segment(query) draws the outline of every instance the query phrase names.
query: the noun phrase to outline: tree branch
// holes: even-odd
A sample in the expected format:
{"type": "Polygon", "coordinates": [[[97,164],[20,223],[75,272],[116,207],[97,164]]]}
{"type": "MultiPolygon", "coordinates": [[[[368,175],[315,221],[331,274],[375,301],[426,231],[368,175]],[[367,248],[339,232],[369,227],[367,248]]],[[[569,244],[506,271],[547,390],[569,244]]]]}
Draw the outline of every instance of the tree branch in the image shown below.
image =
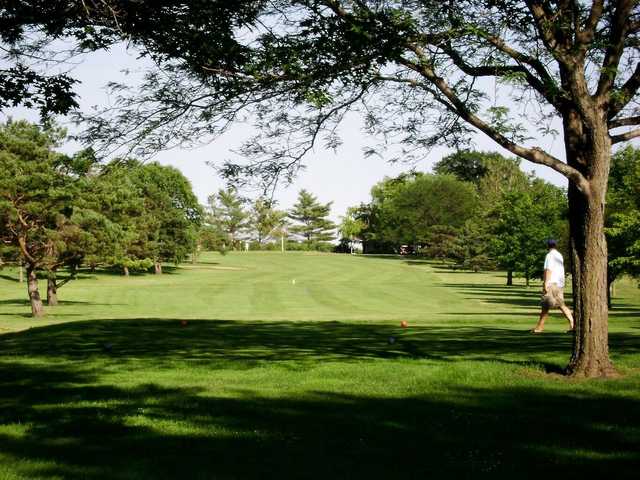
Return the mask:
{"type": "Polygon", "coordinates": [[[602,16],[604,8],[604,0],[595,0],[592,5],[589,15],[586,20],[584,29],[576,32],[576,37],[578,41],[583,47],[590,43],[595,36],[596,28],[602,16]]]}
{"type": "Polygon", "coordinates": [[[610,119],[614,118],[632,99],[640,87],[640,61],[636,66],[636,67],[633,73],[625,83],[620,88],[615,91],[616,95],[615,96],[616,99],[609,108],[608,117],[610,119]]]}
{"type": "Polygon", "coordinates": [[[468,109],[464,101],[460,99],[443,78],[438,76],[429,64],[423,51],[418,47],[414,45],[413,50],[420,60],[419,65],[406,59],[400,60],[406,67],[410,68],[426,78],[448,99],[455,113],[495,141],[504,148],[513,153],[532,162],[550,167],[563,175],[573,182],[582,193],[588,194],[590,190],[588,181],[579,171],[538,148],[527,148],[517,144],[509,139],[468,109]]]}
{"type": "Polygon", "coordinates": [[[640,116],[633,116],[629,117],[614,119],[609,121],[607,126],[611,129],[626,126],[640,125],[640,116]]]}
{"type": "Polygon", "coordinates": [[[35,265],[37,264],[37,262],[33,256],[31,256],[27,248],[26,242],[26,238],[24,236],[20,236],[18,239],[19,246],[22,253],[25,258],[30,264],[35,265]]]}
{"type": "Polygon", "coordinates": [[[555,58],[565,64],[567,63],[567,58],[561,46],[563,41],[551,28],[555,20],[547,4],[538,0],[526,0],[526,4],[533,17],[538,32],[545,45],[555,58]]]}
{"type": "Polygon", "coordinates": [[[464,73],[473,77],[481,77],[485,76],[504,77],[510,74],[523,73],[527,79],[528,83],[539,93],[548,100],[555,106],[557,106],[555,100],[547,97],[547,92],[542,81],[533,75],[527,68],[522,65],[486,65],[476,66],[466,62],[460,54],[448,44],[445,46],[441,46],[442,50],[448,55],[456,66],[464,73]]]}
{"type": "Polygon", "coordinates": [[[601,71],[595,96],[601,99],[608,94],[613,86],[618,72],[619,63],[623,53],[625,40],[629,26],[629,17],[635,1],[631,0],[618,0],[616,9],[611,24],[611,32],[608,39],[606,53],[600,71],[601,71]]]}
{"type": "Polygon", "coordinates": [[[611,136],[611,143],[614,144],[630,140],[631,139],[638,137],[640,137],[640,129],[636,129],[625,133],[611,136]]]}

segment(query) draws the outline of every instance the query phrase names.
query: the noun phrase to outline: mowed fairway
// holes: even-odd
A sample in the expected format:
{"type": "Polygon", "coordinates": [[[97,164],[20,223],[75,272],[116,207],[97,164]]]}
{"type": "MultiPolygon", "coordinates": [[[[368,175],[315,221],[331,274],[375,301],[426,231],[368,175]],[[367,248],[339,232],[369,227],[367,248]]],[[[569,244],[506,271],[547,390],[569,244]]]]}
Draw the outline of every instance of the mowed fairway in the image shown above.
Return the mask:
{"type": "Polygon", "coordinates": [[[87,274],[59,290],[61,305],[48,310],[45,320],[30,319],[25,285],[15,282],[16,271],[2,269],[0,281],[0,479],[243,479],[266,478],[319,479],[534,478],[551,473],[571,477],[637,478],[640,465],[640,292],[633,281],[620,282],[611,316],[611,352],[622,378],[603,381],[570,381],[558,374],[568,360],[572,340],[560,315],[554,313],[543,336],[527,334],[536,319],[540,285],[505,287],[503,274],[455,272],[433,263],[394,257],[266,252],[203,255],[197,264],[167,269],[164,275],[121,276],[103,273],[87,274]]]}

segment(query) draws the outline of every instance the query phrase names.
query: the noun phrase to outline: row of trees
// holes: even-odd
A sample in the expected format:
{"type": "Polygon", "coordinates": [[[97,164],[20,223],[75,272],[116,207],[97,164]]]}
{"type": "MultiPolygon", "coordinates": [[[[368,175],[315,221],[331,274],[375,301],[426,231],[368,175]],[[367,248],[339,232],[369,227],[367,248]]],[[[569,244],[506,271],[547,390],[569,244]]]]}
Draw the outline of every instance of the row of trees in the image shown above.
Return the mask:
{"type": "MultiPolygon", "coordinates": [[[[398,252],[403,244],[412,246],[428,257],[453,261],[459,267],[475,270],[499,267],[507,271],[507,284],[512,284],[513,274],[523,275],[528,285],[530,278],[540,273],[540,260],[544,255],[546,238],[558,238],[569,262],[569,230],[566,191],[521,170],[518,161],[493,152],[461,151],[443,158],[434,166],[434,174],[410,173],[383,180],[372,188],[370,203],[350,208],[340,228],[346,239],[361,239],[365,253],[398,252]]],[[[622,273],[638,275],[640,260],[639,204],[640,200],[640,151],[629,147],[614,154],[607,208],[607,236],[609,244],[609,284],[622,273]]]]}
{"type": "Polygon", "coordinates": [[[73,155],[61,154],[54,149],[66,138],[64,131],[55,127],[42,128],[26,122],[10,122],[0,125],[0,261],[23,264],[27,273],[28,290],[33,316],[41,316],[43,312],[37,278],[39,271],[47,276],[47,300],[49,305],[57,305],[57,290],[75,277],[80,266],[116,268],[127,276],[130,270],[146,270],[154,268],[156,273],[162,273],[162,262],[182,262],[194,249],[203,212],[188,181],[177,169],[153,163],[144,164],[134,160],[117,160],[101,166],[89,149],[73,155]]]}
{"type": "Polygon", "coordinates": [[[287,248],[333,248],[328,242],[334,239],[335,224],[329,219],[331,203],[321,204],[316,197],[304,189],[299,192],[297,201],[289,211],[279,210],[275,201],[261,197],[252,201],[241,196],[236,189],[230,187],[219,191],[209,197],[200,234],[200,247],[206,250],[240,249],[243,242],[250,242],[255,249],[275,247],[276,243],[287,242],[287,248]],[[293,235],[294,242],[289,242],[289,234],[293,235]]]}

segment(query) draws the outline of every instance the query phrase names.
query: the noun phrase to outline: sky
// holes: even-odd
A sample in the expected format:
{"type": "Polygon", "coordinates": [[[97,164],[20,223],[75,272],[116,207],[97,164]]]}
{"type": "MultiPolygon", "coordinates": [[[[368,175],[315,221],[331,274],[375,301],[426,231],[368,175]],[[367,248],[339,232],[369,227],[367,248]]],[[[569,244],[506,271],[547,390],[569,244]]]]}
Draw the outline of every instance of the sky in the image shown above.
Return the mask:
{"type": "MultiPolygon", "coordinates": [[[[431,170],[433,164],[453,151],[443,148],[434,148],[424,161],[416,165],[391,164],[383,157],[365,157],[363,152],[364,146],[376,143],[362,132],[360,118],[355,114],[347,117],[340,130],[343,143],[337,151],[323,149],[320,145],[305,160],[306,169],[286,188],[280,187],[275,194],[279,209],[288,209],[295,203],[299,190],[305,189],[315,195],[321,203],[333,202],[331,218],[337,222],[348,208],[370,200],[370,188],[386,176],[395,176],[413,167],[417,170],[427,172],[431,170]]],[[[198,198],[204,204],[209,195],[224,187],[224,183],[206,162],[221,162],[234,156],[232,150],[240,145],[244,137],[242,130],[237,128],[207,146],[196,149],[175,149],[159,153],[153,160],[178,168],[191,182],[198,198]]],[[[121,70],[140,70],[143,61],[136,58],[135,51],[125,49],[125,45],[117,45],[107,52],[98,52],[85,56],[71,72],[72,76],[81,82],[77,87],[80,107],[84,112],[96,105],[106,105],[109,99],[104,87],[108,81],[120,81],[126,78],[121,70]]],[[[521,165],[524,171],[535,171],[536,175],[560,186],[567,186],[564,177],[548,168],[522,161],[521,165]]],[[[559,158],[564,159],[562,138],[536,138],[534,143],[559,158]]],[[[479,133],[473,138],[474,149],[497,151],[508,156],[512,156],[483,134],[479,133]]],[[[2,116],[35,121],[39,118],[36,112],[19,108],[8,111],[2,116]]],[[[69,142],[62,149],[68,152],[76,151],[82,147],[69,142]]],[[[73,131],[75,127],[64,117],[59,121],[73,131]]]]}

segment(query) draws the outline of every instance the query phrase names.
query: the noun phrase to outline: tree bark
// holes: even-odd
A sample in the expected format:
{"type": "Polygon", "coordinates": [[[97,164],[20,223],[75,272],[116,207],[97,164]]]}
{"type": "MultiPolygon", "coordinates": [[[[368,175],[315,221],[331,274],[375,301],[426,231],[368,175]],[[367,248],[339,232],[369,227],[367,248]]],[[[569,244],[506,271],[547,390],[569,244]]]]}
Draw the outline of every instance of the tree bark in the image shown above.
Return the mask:
{"type": "Polygon", "coordinates": [[[506,285],[508,286],[512,286],[513,284],[513,271],[509,270],[507,272],[507,280],[506,285]]]}
{"type": "Polygon", "coordinates": [[[24,282],[24,278],[23,265],[24,264],[20,263],[19,268],[19,283],[23,283],[24,282]]]}
{"type": "Polygon", "coordinates": [[[157,262],[156,262],[154,267],[155,269],[155,274],[159,275],[162,274],[162,267],[161,263],[157,262]]]}
{"type": "Polygon", "coordinates": [[[587,128],[582,126],[578,132],[580,142],[568,135],[565,127],[565,143],[567,147],[567,158],[570,164],[581,170],[589,182],[589,192],[579,191],[576,185],[571,182],[568,191],[571,240],[571,248],[573,263],[573,295],[576,330],[572,356],[566,372],[573,377],[603,377],[617,375],[609,356],[608,342],[607,273],[607,247],[604,232],[605,201],[611,153],[611,147],[606,124],[598,129],[591,129],[588,134],[581,133],[587,128]]]}
{"type": "Polygon", "coordinates": [[[32,312],[32,317],[42,317],[44,314],[44,310],[38,287],[38,281],[35,269],[31,266],[27,266],[27,277],[28,295],[30,300],[32,312]]]}
{"type": "Polygon", "coordinates": [[[123,275],[127,277],[130,275],[129,268],[127,266],[123,266],[123,275]]]}
{"type": "Polygon", "coordinates": [[[55,272],[49,272],[47,279],[47,306],[54,306],[58,305],[57,290],[57,281],[55,272]]]}

